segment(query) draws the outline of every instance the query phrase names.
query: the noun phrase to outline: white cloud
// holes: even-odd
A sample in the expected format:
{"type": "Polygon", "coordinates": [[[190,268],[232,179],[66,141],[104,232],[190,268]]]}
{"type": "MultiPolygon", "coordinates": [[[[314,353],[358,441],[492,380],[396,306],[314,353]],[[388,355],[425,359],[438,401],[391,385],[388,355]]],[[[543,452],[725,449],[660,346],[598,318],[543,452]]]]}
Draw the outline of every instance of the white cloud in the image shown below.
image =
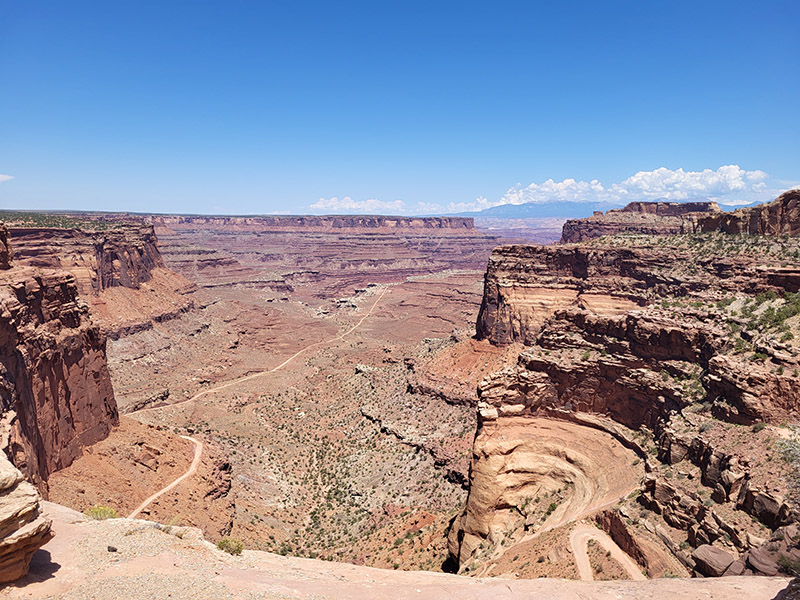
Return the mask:
{"type": "Polygon", "coordinates": [[[715,171],[708,169],[701,171],[684,171],[680,169],[672,171],[663,167],[650,172],[639,172],[620,183],[612,185],[609,191],[621,199],[633,198],[650,199],[665,199],[677,201],[699,198],[707,198],[724,201],[752,201],[764,196],[767,189],[766,182],[767,174],[761,170],[745,171],[735,164],[721,167],[715,171]]]}
{"type": "Polygon", "coordinates": [[[398,200],[387,202],[375,199],[357,200],[353,200],[350,196],[346,196],[340,199],[336,197],[327,198],[321,198],[315,203],[310,205],[310,209],[314,212],[323,213],[387,213],[385,212],[403,213],[407,212],[406,204],[402,200],[398,200]]]}
{"type": "Polygon", "coordinates": [[[0,182],[7,181],[15,178],[14,177],[14,176],[2,174],[0,174],[0,182]]]}
{"type": "Polygon", "coordinates": [[[780,190],[769,189],[767,185],[768,174],[760,170],[746,171],[735,165],[726,165],[715,170],[707,169],[700,171],[671,170],[663,167],[650,171],[640,171],[623,181],[606,186],[598,180],[582,181],[569,178],[559,182],[549,179],[542,183],[532,183],[527,186],[515,185],[495,202],[479,196],[474,202],[449,203],[448,212],[475,211],[506,204],[514,204],[556,202],[598,202],[612,204],[622,204],[637,200],[659,200],[682,201],[696,199],[709,199],[725,204],[772,200],[780,190]]]}

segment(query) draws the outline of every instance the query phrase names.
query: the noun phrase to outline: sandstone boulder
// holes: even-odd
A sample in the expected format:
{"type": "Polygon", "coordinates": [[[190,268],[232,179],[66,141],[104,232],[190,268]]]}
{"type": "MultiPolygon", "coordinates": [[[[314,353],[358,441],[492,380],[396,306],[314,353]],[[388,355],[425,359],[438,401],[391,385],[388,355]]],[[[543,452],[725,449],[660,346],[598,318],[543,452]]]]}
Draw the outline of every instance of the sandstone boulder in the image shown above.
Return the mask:
{"type": "Polygon", "coordinates": [[[778,574],[778,567],[777,558],[774,554],[770,552],[766,545],[752,550],[748,553],[747,560],[748,564],[755,572],[769,576],[774,576],[778,574]]]}
{"type": "Polygon", "coordinates": [[[52,537],[50,520],[44,518],[41,513],[39,494],[34,487],[23,479],[22,473],[11,464],[4,454],[0,451],[0,583],[7,583],[18,579],[27,573],[29,565],[34,553],[52,537]]]}
{"type": "Polygon", "coordinates": [[[706,544],[698,547],[692,554],[696,564],[696,569],[702,574],[706,576],[719,577],[728,569],[734,561],[734,557],[729,553],[721,549],[706,544]]]}

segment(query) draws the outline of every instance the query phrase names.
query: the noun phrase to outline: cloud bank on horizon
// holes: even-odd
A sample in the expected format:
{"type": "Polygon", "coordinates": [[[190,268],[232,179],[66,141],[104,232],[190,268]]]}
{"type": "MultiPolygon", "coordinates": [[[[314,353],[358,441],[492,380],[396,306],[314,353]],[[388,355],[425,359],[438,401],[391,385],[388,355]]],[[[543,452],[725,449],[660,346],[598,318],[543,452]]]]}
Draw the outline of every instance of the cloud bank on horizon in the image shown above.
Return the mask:
{"type": "Polygon", "coordinates": [[[402,200],[386,202],[377,199],[355,200],[348,196],[341,198],[321,198],[309,207],[315,213],[341,212],[346,213],[370,212],[404,214],[456,213],[477,211],[508,204],[516,205],[528,203],[541,204],[555,202],[605,203],[611,205],[623,205],[636,200],[652,200],[685,201],[706,199],[724,204],[741,204],[773,200],[781,190],[768,187],[768,174],[760,170],[747,171],[736,165],[724,165],[715,170],[707,169],[700,171],[671,170],[663,167],[650,171],[640,171],[620,182],[605,185],[598,180],[583,181],[570,178],[557,182],[551,179],[541,183],[532,183],[526,186],[518,185],[512,187],[500,198],[491,200],[481,196],[470,202],[452,202],[446,205],[431,203],[408,204],[402,200]]]}

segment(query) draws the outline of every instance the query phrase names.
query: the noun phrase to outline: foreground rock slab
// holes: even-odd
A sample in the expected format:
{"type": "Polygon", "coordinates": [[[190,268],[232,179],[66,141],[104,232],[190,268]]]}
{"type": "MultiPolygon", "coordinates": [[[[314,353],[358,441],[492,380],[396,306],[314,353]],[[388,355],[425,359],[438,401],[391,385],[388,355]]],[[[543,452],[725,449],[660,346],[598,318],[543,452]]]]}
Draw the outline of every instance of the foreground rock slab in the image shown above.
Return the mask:
{"type": "Polygon", "coordinates": [[[298,598],[366,600],[416,598],[420,599],[547,598],[556,600],[579,597],[588,600],[652,597],[668,600],[703,598],[726,600],[730,598],[773,599],[789,582],[785,578],[664,579],[641,582],[580,582],[549,579],[524,580],[468,578],[438,573],[391,571],[248,551],[237,557],[220,552],[199,536],[197,531],[185,528],[169,529],[146,521],[119,519],[96,522],[85,521],[79,513],[58,505],[46,503],[47,513],[53,518],[57,536],[37,556],[27,577],[13,586],[0,591],[0,598],[38,598],[55,597],[67,599],[168,598],[298,598]]]}
{"type": "Polygon", "coordinates": [[[0,451],[0,584],[14,581],[25,575],[34,553],[52,537],[50,520],[42,516],[40,508],[39,495],[35,488],[23,479],[22,473],[11,464],[0,451]]]}

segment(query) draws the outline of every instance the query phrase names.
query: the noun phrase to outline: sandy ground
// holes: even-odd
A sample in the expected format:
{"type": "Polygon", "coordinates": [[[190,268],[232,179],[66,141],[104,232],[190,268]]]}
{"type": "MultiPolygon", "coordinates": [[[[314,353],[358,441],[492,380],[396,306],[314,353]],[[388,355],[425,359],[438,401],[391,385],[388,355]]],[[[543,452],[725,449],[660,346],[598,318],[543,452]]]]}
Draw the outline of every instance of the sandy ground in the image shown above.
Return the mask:
{"type": "Polygon", "coordinates": [[[181,538],[140,520],[116,519],[99,522],[85,521],[78,512],[46,502],[47,513],[53,518],[56,535],[35,557],[30,574],[18,583],[0,591],[0,598],[31,599],[43,598],[84,599],[153,598],[194,599],[241,598],[293,598],[371,600],[384,599],[459,599],[463,600],[529,598],[604,600],[657,597],[661,600],[685,600],[698,598],[725,600],[732,598],[771,599],[789,582],[785,578],[664,579],[641,582],[579,582],[548,579],[522,580],[468,578],[452,575],[423,572],[390,571],[352,565],[280,556],[263,552],[246,551],[239,557],[229,556],[188,532],[181,538]]]}

